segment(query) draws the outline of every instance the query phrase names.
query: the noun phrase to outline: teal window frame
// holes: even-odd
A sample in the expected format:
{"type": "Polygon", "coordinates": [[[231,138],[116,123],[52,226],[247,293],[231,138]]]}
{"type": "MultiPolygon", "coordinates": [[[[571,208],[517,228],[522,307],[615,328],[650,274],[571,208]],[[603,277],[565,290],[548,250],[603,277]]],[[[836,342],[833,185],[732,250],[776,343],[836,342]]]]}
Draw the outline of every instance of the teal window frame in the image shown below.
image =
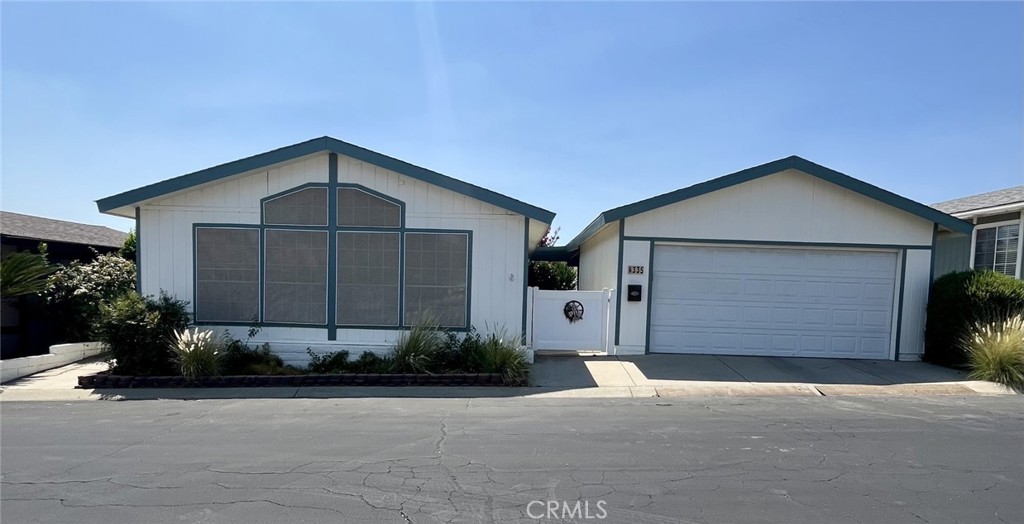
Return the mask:
{"type": "Polygon", "coordinates": [[[196,325],[223,326],[239,326],[282,327],[324,329],[328,330],[328,340],[336,340],[336,329],[385,330],[401,330],[410,328],[404,317],[405,307],[405,255],[406,233],[458,234],[467,235],[466,299],[465,325],[446,327],[454,331],[468,331],[472,325],[472,285],[473,231],[466,229],[416,228],[406,227],[406,202],[359,184],[337,182],[336,157],[331,156],[331,181],[327,183],[305,183],[260,199],[260,220],[258,224],[218,223],[193,223],[192,241],[193,257],[193,319],[196,325]],[[265,296],[266,234],[266,230],[324,231],[328,233],[328,259],[327,308],[326,323],[313,324],[301,323],[267,322],[264,318],[265,296]],[[259,252],[259,318],[254,321],[196,321],[196,311],[199,307],[197,300],[197,231],[202,228],[237,228],[258,230],[260,239],[259,252]],[[399,316],[397,325],[337,324],[337,233],[395,233],[399,234],[399,316]],[[265,206],[266,202],[309,188],[326,187],[328,198],[328,220],[326,226],[271,224],[265,223],[265,206]],[[337,199],[338,190],[343,188],[359,190],[397,205],[400,210],[400,226],[338,226],[337,199]]]}

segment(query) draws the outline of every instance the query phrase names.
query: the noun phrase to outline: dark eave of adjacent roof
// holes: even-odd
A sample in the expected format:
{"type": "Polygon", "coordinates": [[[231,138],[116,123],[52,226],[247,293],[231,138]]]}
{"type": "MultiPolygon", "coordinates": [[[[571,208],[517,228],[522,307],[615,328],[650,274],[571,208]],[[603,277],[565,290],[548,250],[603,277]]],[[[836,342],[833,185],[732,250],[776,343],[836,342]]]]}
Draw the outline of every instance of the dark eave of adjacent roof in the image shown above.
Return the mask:
{"type": "Polygon", "coordinates": [[[105,213],[118,208],[129,207],[145,201],[247,172],[257,170],[321,152],[331,152],[351,157],[470,197],[548,224],[554,220],[554,213],[501,194],[340,140],[325,136],[252,156],[128,191],[98,200],[97,205],[99,211],[105,213]]]}
{"type": "Polygon", "coordinates": [[[797,156],[790,156],[681,189],[608,210],[602,213],[566,246],[573,250],[608,224],[635,215],[787,170],[794,169],[879,201],[940,225],[954,231],[967,234],[971,233],[974,225],[928,206],[903,197],[868,183],[797,156]]]}

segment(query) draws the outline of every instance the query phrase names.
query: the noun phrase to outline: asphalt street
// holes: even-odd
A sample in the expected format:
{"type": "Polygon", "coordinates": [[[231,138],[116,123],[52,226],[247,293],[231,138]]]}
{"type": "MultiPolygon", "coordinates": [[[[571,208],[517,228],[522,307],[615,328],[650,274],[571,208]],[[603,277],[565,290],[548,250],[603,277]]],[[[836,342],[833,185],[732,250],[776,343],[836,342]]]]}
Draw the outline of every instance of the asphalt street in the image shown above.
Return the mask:
{"type": "Polygon", "coordinates": [[[0,517],[3,523],[297,523],[576,522],[645,523],[694,522],[863,523],[1024,522],[1024,402],[1020,396],[939,397],[826,397],[627,399],[314,399],[105,401],[64,403],[6,402],[0,406],[0,517]]]}

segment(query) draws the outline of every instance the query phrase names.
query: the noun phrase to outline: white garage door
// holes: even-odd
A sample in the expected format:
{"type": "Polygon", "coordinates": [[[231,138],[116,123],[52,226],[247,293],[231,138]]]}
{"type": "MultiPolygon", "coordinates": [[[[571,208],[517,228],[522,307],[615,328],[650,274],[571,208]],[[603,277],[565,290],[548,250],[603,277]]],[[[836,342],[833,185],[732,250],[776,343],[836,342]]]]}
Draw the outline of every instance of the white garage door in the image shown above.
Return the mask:
{"type": "Polygon", "coordinates": [[[651,312],[650,352],[663,353],[688,353],[882,359],[889,358],[893,303],[897,256],[894,252],[810,249],[674,246],[662,245],[655,248],[651,312]]]}

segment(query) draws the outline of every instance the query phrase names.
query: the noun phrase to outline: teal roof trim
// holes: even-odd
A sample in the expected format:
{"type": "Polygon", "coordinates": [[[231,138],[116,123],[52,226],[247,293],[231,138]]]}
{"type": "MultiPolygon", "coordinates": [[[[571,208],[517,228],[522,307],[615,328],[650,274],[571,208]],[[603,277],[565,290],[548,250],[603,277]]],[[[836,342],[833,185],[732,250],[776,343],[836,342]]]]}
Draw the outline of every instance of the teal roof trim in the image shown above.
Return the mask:
{"type": "Polygon", "coordinates": [[[681,189],[608,210],[602,213],[566,246],[576,248],[607,224],[635,215],[783,171],[790,169],[797,170],[897,208],[945,227],[953,231],[968,234],[974,229],[972,224],[927,206],[839,172],[797,156],[791,156],[681,189]]]}
{"type": "Polygon", "coordinates": [[[177,177],[101,199],[96,202],[99,211],[105,213],[118,208],[135,205],[141,202],[250,171],[256,170],[320,152],[331,152],[347,156],[465,195],[544,223],[550,224],[555,217],[554,213],[501,194],[340,140],[325,136],[177,177]]]}

